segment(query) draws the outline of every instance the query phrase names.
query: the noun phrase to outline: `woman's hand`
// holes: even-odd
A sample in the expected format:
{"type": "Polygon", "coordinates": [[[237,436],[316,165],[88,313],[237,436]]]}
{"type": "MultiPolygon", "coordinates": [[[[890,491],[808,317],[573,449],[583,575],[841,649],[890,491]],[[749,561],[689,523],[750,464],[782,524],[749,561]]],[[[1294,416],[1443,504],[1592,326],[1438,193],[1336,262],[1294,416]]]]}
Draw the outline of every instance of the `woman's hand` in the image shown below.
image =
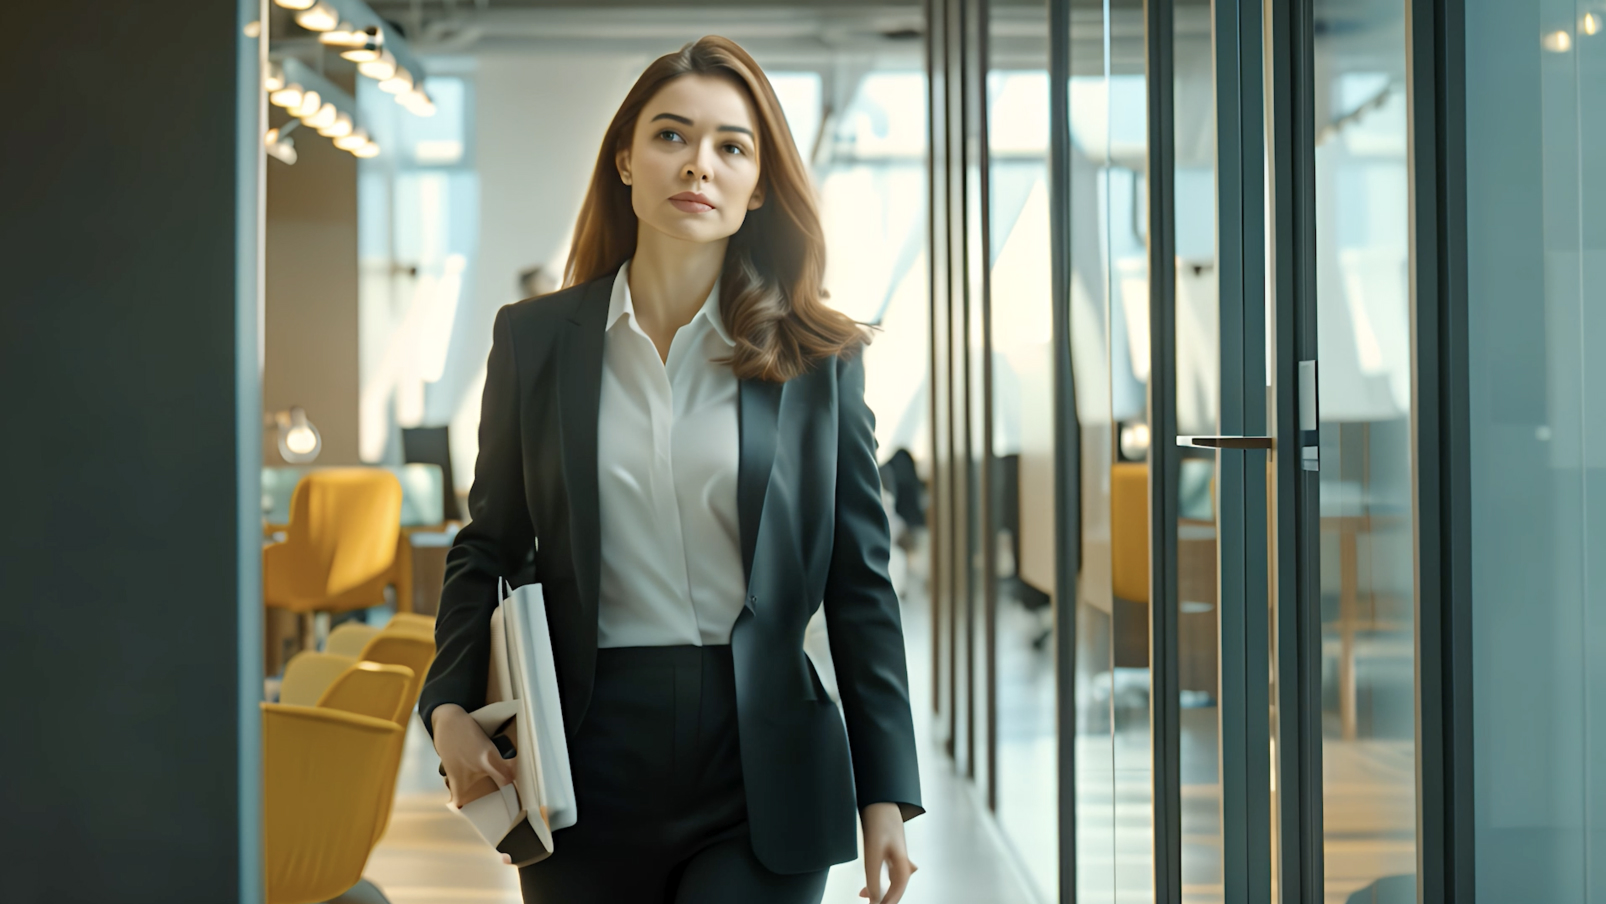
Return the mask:
{"type": "Polygon", "coordinates": [[[901,809],[897,803],[876,803],[865,806],[861,812],[864,841],[864,857],[867,885],[860,893],[860,897],[868,898],[871,904],[896,904],[902,897],[910,877],[918,868],[910,860],[907,853],[901,809]],[[881,870],[884,862],[887,866],[891,883],[884,898],[881,891],[881,870]]]}
{"type": "Polygon", "coordinates": [[[497,748],[473,719],[462,707],[454,704],[441,704],[432,713],[434,744],[446,773],[453,806],[459,807],[513,781],[515,776],[514,762],[502,758],[497,748]]]}

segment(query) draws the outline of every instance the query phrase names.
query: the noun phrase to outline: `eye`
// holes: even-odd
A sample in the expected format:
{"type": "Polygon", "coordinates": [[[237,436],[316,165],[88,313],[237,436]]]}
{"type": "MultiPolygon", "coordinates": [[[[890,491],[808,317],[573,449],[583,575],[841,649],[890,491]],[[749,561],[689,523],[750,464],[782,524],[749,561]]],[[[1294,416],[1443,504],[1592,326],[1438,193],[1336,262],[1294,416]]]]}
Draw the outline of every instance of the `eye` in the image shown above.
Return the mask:
{"type": "Polygon", "coordinates": [[[658,137],[663,140],[674,142],[676,141],[683,142],[684,140],[680,134],[674,130],[670,129],[663,129],[658,133],[658,137]]]}
{"type": "Polygon", "coordinates": [[[734,143],[728,143],[724,145],[724,149],[728,152],[737,155],[746,154],[746,150],[741,145],[734,143]]]}

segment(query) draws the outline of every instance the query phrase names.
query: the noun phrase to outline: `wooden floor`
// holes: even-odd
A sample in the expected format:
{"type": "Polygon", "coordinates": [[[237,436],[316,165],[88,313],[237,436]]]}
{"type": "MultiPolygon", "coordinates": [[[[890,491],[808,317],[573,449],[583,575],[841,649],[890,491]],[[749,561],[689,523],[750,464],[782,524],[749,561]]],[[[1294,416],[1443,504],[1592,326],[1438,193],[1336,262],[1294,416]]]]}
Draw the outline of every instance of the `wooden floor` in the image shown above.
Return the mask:
{"type": "MultiPolygon", "coordinates": [[[[918,586],[904,591],[904,622],[921,769],[922,789],[927,813],[906,824],[911,857],[919,868],[904,899],[909,904],[1031,904],[1032,900],[991,819],[984,816],[968,783],[952,775],[951,762],[933,744],[928,708],[917,704],[930,700],[929,631],[925,599],[918,586]]],[[[462,818],[446,809],[446,795],[429,739],[416,717],[409,730],[396,803],[389,829],[370,858],[366,876],[395,904],[520,904],[516,871],[503,865],[462,818]]],[[[828,880],[824,904],[859,904],[864,875],[861,862],[835,866],[828,880]]]]}

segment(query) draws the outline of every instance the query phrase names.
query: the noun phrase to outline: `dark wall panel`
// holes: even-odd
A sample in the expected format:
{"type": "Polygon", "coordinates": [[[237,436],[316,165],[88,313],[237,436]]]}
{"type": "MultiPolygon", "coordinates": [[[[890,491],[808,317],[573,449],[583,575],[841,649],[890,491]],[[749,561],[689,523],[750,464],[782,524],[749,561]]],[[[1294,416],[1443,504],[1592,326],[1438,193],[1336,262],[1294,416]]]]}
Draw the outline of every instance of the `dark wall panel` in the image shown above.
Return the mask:
{"type": "Polygon", "coordinates": [[[0,688],[0,859],[5,902],[217,902],[235,899],[238,880],[236,397],[236,4],[187,0],[153,4],[71,1],[14,5],[8,11],[0,69],[6,104],[0,154],[0,385],[5,395],[0,450],[0,688]]]}

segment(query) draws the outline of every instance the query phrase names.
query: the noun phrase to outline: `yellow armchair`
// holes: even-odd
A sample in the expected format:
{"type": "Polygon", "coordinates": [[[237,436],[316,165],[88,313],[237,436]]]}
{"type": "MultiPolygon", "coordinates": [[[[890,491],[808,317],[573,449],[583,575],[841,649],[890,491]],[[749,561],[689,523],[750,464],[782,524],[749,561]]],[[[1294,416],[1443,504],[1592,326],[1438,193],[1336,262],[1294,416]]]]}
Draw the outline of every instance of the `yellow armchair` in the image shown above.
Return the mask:
{"type": "Polygon", "coordinates": [[[404,729],[394,721],[325,707],[304,707],[265,703],[261,705],[263,717],[264,833],[267,904],[312,904],[330,900],[356,885],[388,815],[403,746],[404,729]]]}
{"type": "Polygon", "coordinates": [[[382,604],[384,587],[390,582],[400,528],[402,489],[395,475],[378,468],[338,468],[311,472],[304,476],[294,490],[285,541],[263,548],[264,605],[296,613],[302,621],[303,649],[311,649],[311,615],[316,612],[339,612],[382,604]]]}

